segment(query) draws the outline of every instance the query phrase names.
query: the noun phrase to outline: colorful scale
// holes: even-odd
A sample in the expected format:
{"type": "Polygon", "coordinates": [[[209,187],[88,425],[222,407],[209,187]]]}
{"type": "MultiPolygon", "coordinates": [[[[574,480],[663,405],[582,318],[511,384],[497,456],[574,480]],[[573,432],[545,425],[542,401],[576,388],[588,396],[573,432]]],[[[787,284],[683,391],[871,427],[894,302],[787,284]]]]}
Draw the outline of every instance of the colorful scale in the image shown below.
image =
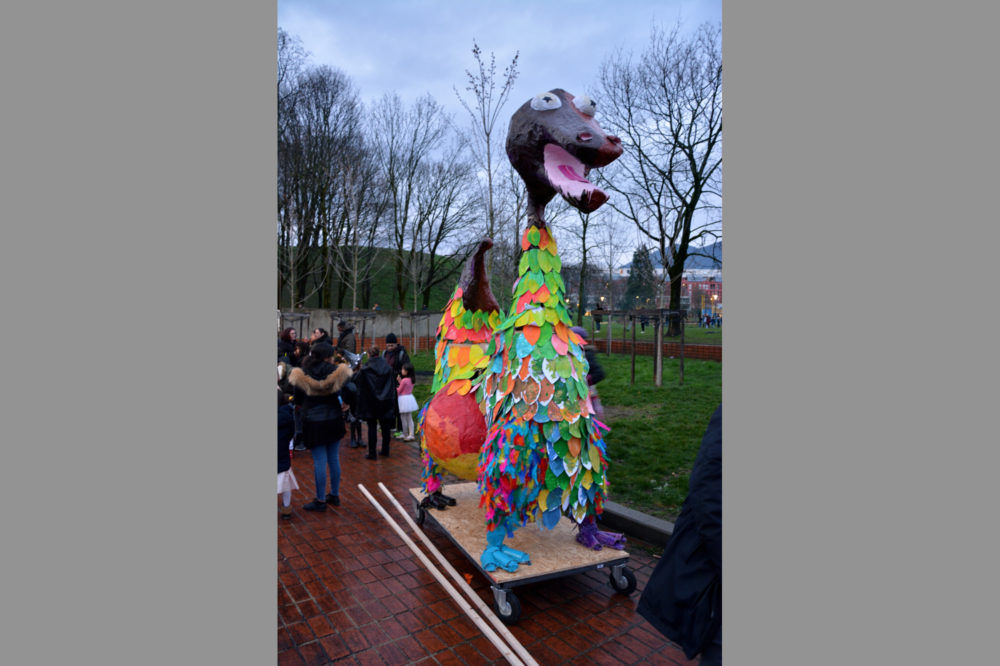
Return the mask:
{"type": "MultiPolygon", "coordinates": [[[[490,358],[485,354],[493,329],[501,323],[502,315],[496,311],[468,310],[464,307],[462,286],[458,286],[448,302],[436,331],[435,360],[435,370],[431,390],[432,397],[443,389],[449,394],[467,395],[474,390],[474,382],[487,366],[490,358]]],[[[423,488],[428,494],[440,490],[442,474],[445,468],[461,477],[465,476],[460,470],[444,461],[434,459],[424,441],[424,422],[430,400],[418,414],[416,421],[416,434],[421,450],[423,488]]]]}
{"type": "Polygon", "coordinates": [[[480,453],[478,483],[489,532],[504,526],[509,537],[515,527],[541,518],[544,526],[552,529],[563,512],[578,521],[601,514],[608,486],[606,475],[606,451],[603,434],[608,428],[590,414],[586,378],[588,366],[580,337],[570,330],[572,323],[564,301],[565,286],[560,275],[561,263],[554,240],[546,228],[530,227],[523,234],[519,276],[514,286],[513,312],[499,323],[486,351],[487,370],[475,385],[476,397],[487,417],[488,438],[480,453]]]}
{"type": "Polygon", "coordinates": [[[485,353],[492,332],[501,320],[500,312],[470,311],[465,309],[462,298],[464,290],[457,286],[445,309],[437,329],[435,352],[435,372],[431,390],[433,395],[446,384],[454,380],[469,380],[458,389],[453,389],[467,393],[476,374],[485,368],[489,360],[485,353]]]}

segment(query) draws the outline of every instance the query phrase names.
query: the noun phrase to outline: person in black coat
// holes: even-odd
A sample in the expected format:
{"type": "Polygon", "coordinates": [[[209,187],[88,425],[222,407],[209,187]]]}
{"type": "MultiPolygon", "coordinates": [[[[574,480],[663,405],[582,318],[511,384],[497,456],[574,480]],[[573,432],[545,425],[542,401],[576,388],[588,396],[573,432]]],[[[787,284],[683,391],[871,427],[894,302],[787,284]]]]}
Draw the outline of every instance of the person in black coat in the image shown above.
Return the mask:
{"type": "Polygon", "coordinates": [[[337,323],[338,337],[336,344],[337,349],[346,351],[355,354],[356,339],[353,325],[345,321],[341,321],[337,323]]]}
{"type": "Polygon", "coordinates": [[[722,640],[721,610],[722,568],[722,409],[721,404],[710,419],[690,476],[689,491],[671,537],[640,598],[636,611],[668,638],[681,646],[687,658],[691,659],[700,653],[702,666],[721,666],[722,640]]]}
{"type": "Polygon", "coordinates": [[[330,344],[334,344],[330,335],[324,328],[316,328],[312,333],[309,340],[309,344],[312,345],[320,342],[324,342],[330,344]]]}
{"type": "Polygon", "coordinates": [[[603,421],[605,417],[603,408],[596,385],[606,377],[606,374],[599,362],[594,348],[589,342],[589,335],[583,327],[575,326],[570,329],[581,337],[584,343],[583,348],[588,367],[587,381],[590,399],[595,415],[603,421]]]}
{"type": "MultiPolygon", "coordinates": [[[[393,387],[400,376],[400,372],[403,367],[411,362],[404,346],[398,342],[396,335],[390,332],[386,337],[386,349],[383,356],[393,371],[393,387]]],[[[401,418],[397,409],[394,417],[395,429],[398,436],[402,436],[402,427],[401,418]]]]}
{"type": "Polygon", "coordinates": [[[382,430],[382,449],[378,452],[383,456],[389,456],[391,436],[391,429],[396,418],[397,402],[396,388],[393,370],[383,357],[379,357],[379,350],[373,346],[369,351],[369,360],[358,372],[355,380],[358,390],[357,402],[355,408],[357,417],[366,421],[368,428],[368,452],[365,457],[372,460],[376,459],[376,445],[378,430],[382,430]]]}
{"type": "Polygon", "coordinates": [[[345,433],[345,423],[339,392],[351,377],[351,371],[347,365],[333,363],[335,351],[331,344],[319,343],[313,346],[302,368],[294,368],[289,375],[289,382],[295,389],[294,401],[302,406],[303,439],[304,445],[312,454],[316,487],[316,499],[302,507],[309,511],[326,511],[326,504],[339,505],[340,464],[339,457],[339,444],[345,433]],[[330,492],[325,494],[328,469],[330,492]]]}
{"type": "Polygon", "coordinates": [[[277,358],[278,362],[284,362],[294,366],[299,364],[295,360],[295,354],[296,330],[291,327],[282,330],[279,336],[277,344],[277,358]]]}

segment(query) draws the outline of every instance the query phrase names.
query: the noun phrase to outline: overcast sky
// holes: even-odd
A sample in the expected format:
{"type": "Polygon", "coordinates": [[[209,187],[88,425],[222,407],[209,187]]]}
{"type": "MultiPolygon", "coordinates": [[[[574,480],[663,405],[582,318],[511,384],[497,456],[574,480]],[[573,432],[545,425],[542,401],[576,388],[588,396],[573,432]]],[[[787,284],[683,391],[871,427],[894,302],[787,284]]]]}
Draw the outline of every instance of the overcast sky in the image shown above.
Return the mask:
{"type": "Polygon", "coordinates": [[[386,93],[397,92],[407,105],[427,91],[459,119],[463,109],[457,102],[453,86],[467,97],[465,70],[476,67],[471,50],[475,39],[487,59],[492,51],[496,57],[498,80],[516,52],[520,52],[518,64],[519,75],[504,115],[505,119],[522,103],[539,92],[560,86],[575,95],[590,91],[596,81],[601,61],[617,47],[642,51],[646,45],[654,22],[670,28],[680,19],[687,31],[706,21],[721,22],[721,0],[559,0],[493,0],[369,0],[365,2],[334,0],[278,0],[278,26],[299,39],[311,54],[310,63],[335,66],[353,79],[365,101],[374,101],[386,93]]]}

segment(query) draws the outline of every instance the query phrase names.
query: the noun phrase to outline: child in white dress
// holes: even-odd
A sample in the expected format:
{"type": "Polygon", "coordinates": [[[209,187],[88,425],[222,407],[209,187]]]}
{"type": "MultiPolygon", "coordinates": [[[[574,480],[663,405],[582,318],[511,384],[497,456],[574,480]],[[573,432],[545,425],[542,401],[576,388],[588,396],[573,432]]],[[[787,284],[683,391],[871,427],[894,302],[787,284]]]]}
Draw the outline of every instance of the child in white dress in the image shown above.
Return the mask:
{"type": "Polygon", "coordinates": [[[413,394],[413,381],[414,369],[411,363],[405,363],[401,369],[397,389],[398,406],[401,419],[404,441],[415,441],[414,432],[413,413],[418,410],[418,404],[413,394]]]}

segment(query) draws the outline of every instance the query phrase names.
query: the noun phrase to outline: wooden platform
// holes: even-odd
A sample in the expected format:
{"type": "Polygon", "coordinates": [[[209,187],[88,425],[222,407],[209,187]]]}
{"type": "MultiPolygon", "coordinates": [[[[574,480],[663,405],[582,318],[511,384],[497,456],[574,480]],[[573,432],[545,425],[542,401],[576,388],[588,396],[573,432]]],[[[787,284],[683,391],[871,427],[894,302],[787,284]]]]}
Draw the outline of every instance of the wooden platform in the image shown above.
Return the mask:
{"type": "MultiPolygon", "coordinates": [[[[499,568],[493,572],[486,571],[480,564],[480,556],[487,546],[484,511],[479,507],[479,492],[474,482],[443,486],[440,492],[456,500],[457,505],[441,510],[431,508],[423,509],[426,519],[435,521],[495,587],[504,588],[570,574],[589,569],[623,564],[630,557],[626,551],[607,548],[595,551],[582,546],[575,539],[577,531],[574,522],[564,516],[552,530],[545,529],[540,523],[525,525],[516,531],[514,537],[505,540],[504,545],[528,553],[532,564],[521,564],[516,572],[511,573],[499,568]]],[[[411,488],[409,491],[415,506],[426,496],[421,488],[411,488]]]]}

